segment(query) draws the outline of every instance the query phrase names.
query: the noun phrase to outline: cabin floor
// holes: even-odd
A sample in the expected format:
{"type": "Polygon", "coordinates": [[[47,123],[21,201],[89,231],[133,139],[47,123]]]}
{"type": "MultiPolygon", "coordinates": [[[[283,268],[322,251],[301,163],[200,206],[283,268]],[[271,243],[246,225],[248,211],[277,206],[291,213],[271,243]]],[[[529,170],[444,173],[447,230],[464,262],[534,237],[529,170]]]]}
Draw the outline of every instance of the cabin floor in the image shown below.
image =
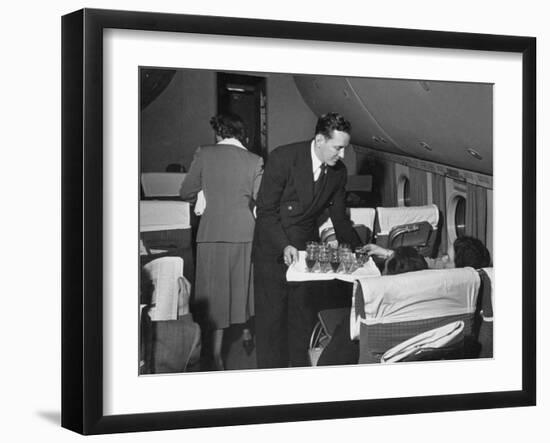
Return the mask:
{"type": "MultiPolygon", "coordinates": [[[[238,370],[257,369],[256,346],[248,356],[243,346],[242,335],[243,328],[247,327],[250,329],[255,341],[255,332],[254,323],[255,317],[252,317],[247,324],[242,324],[232,325],[225,330],[223,339],[222,356],[225,370],[238,370]]],[[[352,290],[353,284],[337,280],[331,281],[320,282],[315,286],[319,296],[315,310],[317,312],[328,309],[343,308],[351,308],[352,290]]],[[[210,338],[207,333],[203,333],[200,371],[214,371],[215,370],[212,360],[212,354],[210,346],[210,338]]]]}
{"type": "MultiPolygon", "coordinates": [[[[237,325],[232,325],[224,331],[223,345],[222,350],[222,355],[225,370],[236,370],[257,369],[256,354],[256,350],[255,346],[248,355],[243,345],[242,334],[245,324],[239,324],[237,325]]],[[[201,357],[201,371],[212,371],[216,370],[213,365],[211,354],[208,341],[210,337],[203,337],[203,347],[201,357]]],[[[253,327],[253,323],[250,326],[254,336],[253,327]]]]}

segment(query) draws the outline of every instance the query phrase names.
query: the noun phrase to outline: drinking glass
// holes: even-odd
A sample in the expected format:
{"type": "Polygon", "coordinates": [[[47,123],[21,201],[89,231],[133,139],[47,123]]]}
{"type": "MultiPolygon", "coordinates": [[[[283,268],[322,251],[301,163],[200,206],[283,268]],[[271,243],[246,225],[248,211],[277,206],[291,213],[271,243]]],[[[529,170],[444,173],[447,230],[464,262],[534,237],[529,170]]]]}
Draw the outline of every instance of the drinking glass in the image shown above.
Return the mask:
{"type": "Polygon", "coordinates": [[[306,249],[306,261],[307,271],[309,272],[313,272],[313,270],[317,262],[318,258],[318,249],[314,248],[308,248],[310,249],[306,249]]]}
{"type": "Polygon", "coordinates": [[[347,251],[343,252],[340,259],[342,263],[344,272],[346,274],[351,274],[354,264],[354,257],[351,251],[347,251]]]}
{"type": "Polygon", "coordinates": [[[320,267],[320,271],[323,273],[327,273],[330,268],[330,254],[327,246],[323,247],[322,245],[319,250],[319,254],[318,259],[320,267]]]}
{"type": "Polygon", "coordinates": [[[367,261],[367,255],[365,251],[360,247],[359,247],[355,249],[355,254],[356,260],[358,267],[362,267],[367,261]]]}
{"type": "Polygon", "coordinates": [[[350,245],[345,243],[341,243],[340,245],[339,243],[338,249],[340,253],[351,252],[351,247],[350,245]]]}
{"type": "Polygon", "coordinates": [[[306,242],[306,264],[308,272],[313,272],[316,263],[318,259],[319,249],[319,243],[312,241],[306,242]]]}
{"type": "Polygon", "coordinates": [[[330,251],[330,265],[334,273],[337,273],[338,270],[340,265],[340,257],[338,249],[334,248],[333,247],[330,251]]]}

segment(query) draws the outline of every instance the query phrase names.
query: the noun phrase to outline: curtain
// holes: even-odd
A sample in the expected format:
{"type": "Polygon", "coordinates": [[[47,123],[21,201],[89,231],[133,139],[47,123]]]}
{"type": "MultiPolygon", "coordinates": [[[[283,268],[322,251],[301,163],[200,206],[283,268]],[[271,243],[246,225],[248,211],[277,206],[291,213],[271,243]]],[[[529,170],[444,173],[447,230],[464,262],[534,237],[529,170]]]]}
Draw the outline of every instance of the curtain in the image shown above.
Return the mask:
{"type": "Polygon", "coordinates": [[[410,198],[411,206],[422,206],[427,204],[427,174],[425,171],[409,167],[410,189],[410,198]]]}
{"type": "Polygon", "coordinates": [[[439,249],[440,255],[447,253],[448,245],[448,239],[446,223],[447,214],[446,213],[446,194],[445,177],[438,174],[432,173],[432,191],[433,203],[436,204],[440,211],[440,220],[439,224],[440,240],[439,249]]]}
{"type": "Polygon", "coordinates": [[[486,244],[487,205],[487,190],[484,188],[467,183],[466,216],[466,235],[474,237],[486,244]]]}
{"type": "Polygon", "coordinates": [[[387,207],[392,207],[397,206],[397,187],[395,177],[395,164],[392,162],[387,162],[385,161],[381,163],[384,171],[380,181],[381,183],[381,188],[382,206],[387,207]]]}

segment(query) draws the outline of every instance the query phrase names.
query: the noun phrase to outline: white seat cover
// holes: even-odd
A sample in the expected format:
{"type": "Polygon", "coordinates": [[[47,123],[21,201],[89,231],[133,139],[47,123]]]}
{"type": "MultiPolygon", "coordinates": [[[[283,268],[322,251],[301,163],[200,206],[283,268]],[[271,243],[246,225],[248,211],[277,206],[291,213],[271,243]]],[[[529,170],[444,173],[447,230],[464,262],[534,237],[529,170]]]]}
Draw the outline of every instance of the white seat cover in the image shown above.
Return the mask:
{"type": "Polygon", "coordinates": [[[458,268],[460,269],[426,270],[376,278],[364,278],[358,280],[355,289],[360,285],[363,293],[365,316],[361,321],[367,325],[411,321],[447,316],[473,313],[476,308],[476,304],[480,283],[480,278],[476,270],[472,268],[458,268]]]}
{"type": "Polygon", "coordinates": [[[389,208],[379,207],[377,208],[379,227],[380,225],[380,235],[388,235],[392,228],[400,225],[424,222],[428,222],[434,230],[437,229],[439,218],[439,211],[436,205],[432,203],[432,205],[408,207],[393,207],[389,208]]]}
{"type": "Polygon", "coordinates": [[[374,208],[350,208],[350,217],[352,222],[356,225],[363,225],[370,229],[372,233],[374,227],[374,223],[376,212],[374,208]]]}
{"type": "Polygon", "coordinates": [[[178,278],[183,276],[183,271],[184,263],[182,257],[163,257],[154,260],[146,264],[143,268],[149,273],[154,285],[154,290],[152,298],[152,304],[154,305],[149,312],[150,317],[152,321],[176,320],[178,315],[178,278]]]}

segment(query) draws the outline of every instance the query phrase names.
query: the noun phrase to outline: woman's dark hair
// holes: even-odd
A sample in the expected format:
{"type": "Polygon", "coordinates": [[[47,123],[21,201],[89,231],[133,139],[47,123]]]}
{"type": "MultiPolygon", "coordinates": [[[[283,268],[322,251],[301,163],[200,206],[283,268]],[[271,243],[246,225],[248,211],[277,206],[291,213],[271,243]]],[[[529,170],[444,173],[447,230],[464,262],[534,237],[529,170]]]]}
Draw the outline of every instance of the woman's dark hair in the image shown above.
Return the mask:
{"type": "Polygon", "coordinates": [[[210,124],[216,134],[222,138],[235,138],[244,144],[246,141],[246,128],[243,121],[239,115],[226,113],[228,114],[220,114],[211,118],[210,120],[210,124]]]}
{"type": "Polygon", "coordinates": [[[491,262],[491,257],[489,252],[483,243],[477,238],[467,236],[463,236],[456,239],[453,245],[454,251],[454,263],[456,268],[469,267],[473,267],[474,269],[478,269],[490,266],[491,262]]]}
{"type": "Polygon", "coordinates": [[[315,130],[315,135],[320,134],[327,138],[331,138],[333,130],[344,132],[350,134],[351,130],[351,123],[348,121],[341,115],[337,113],[328,113],[323,115],[318,119],[315,130]]]}
{"type": "Polygon", "coordinates": [[[385,268],[385,275],[394,275],[409,272],[423,270],[428,268],[427,263],[424,258],[414,247],[408,246],[402,246],[395,249],[392,256],[387,260],[385,268]]]}

